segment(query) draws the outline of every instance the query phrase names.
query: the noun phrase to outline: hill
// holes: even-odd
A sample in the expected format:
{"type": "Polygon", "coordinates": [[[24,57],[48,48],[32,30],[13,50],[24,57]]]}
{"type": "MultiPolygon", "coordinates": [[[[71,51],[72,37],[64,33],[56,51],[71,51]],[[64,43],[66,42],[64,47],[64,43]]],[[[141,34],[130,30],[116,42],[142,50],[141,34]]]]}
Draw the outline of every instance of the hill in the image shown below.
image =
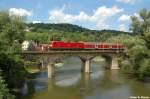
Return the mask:
{"type": "Polygon", "coordinates": [[[92,30],[85,28],[82,27],[77,25],[69,24],[61,23],[63,24],[55,24],[41,23],[37,23],[35,24],[31,23],[26,25],[31,29],[32,32],[43,32],[48,31],[46,32],[51,31],[58,31],[62,33],[66,32],[70,32],[74,33],[75,32],[79,33],[83,32],[92,33],[112,33],[117,34],[121,33],[124,34],[128,34],[129,32],[120,31],[114,30],[100,30],[102,31],[98,30],[92,30]]]}
{"type": "Polygon", "coordinates": [[[35,24],[29,23],[31,24],[27,24],[28,29],[29,31],[26,35],[27,39],[32,39],[32,38],[33,37],[33,40],[35,40],[41,42],[49,42],[49,38],[51,40],[70,41],[99,41],[103,42],[107,40],[106,39],[112,36],[116,36],[122,34],[124,34],[131,35],[132,33],[120,31],[114,30],[92,30],[85,28],[82,27],[77,25],[67,24],[57,24],[43,23],[39,23],[35,24]],[[39,39],[42,38],[46,40],[39,39]],[[38,37],[34,37],[32,36],[36,36],[38,37]],[[31,37],[29,37],[30,35],[31,37]]]}

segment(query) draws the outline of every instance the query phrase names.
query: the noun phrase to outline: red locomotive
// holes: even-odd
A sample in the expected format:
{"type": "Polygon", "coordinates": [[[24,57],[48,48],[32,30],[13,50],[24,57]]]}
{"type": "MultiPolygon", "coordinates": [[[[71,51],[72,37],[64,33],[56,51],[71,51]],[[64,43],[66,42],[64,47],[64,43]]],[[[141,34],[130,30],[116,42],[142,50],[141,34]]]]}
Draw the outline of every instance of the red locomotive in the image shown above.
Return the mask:
{"type": "Polygon", "coordinates": [[[50,45],[46,44],[42,44],[36,48],[37,51],[41,51],[56,50],[61,50],[66,49],[64,50],[70,49],[70,50],[72,49],[77,50],[88,49],[86,50],[91,49],[116,49],[123,50],[124,48],[125,47],[121,44],[116,43],[118,44],[109,43],[102,43],[88,42],[70,42],[56,41],[52,41],[50,45]]]}
{"type": "Polygon", "coordinates": [[[105,43],[101,43],[87,42],[68,42],[56,41],[52,41],[51,46],[50,44],[49,49],[124,49],[124,46],[121,44],[117,44],[105,43]]]}

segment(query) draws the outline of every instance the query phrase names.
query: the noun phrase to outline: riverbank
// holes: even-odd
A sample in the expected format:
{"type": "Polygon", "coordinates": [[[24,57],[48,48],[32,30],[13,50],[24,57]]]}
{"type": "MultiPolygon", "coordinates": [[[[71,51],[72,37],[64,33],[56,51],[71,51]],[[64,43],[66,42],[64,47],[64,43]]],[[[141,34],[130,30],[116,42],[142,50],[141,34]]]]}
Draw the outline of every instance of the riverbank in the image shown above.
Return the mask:
{"type": "MultiPolygon", "coordinates": [[[[37,66],[29,66],[25,67],[25,68],[27,72],[32,74],[37,73],[43,70],[46,70],[46,68],[42,69],[41,67],[37,66]]],[[[64,63],[55,63],[55,67],[58,68],[60,68],[64,66],[64,63]]]]}
{"type": "Polygon", "coordinates": [[[30,67],[32,66],[28,67],[25,67],[26,71],[31,74],[37,73],[41,71],[40,69],[36,67],[30,67]]]}

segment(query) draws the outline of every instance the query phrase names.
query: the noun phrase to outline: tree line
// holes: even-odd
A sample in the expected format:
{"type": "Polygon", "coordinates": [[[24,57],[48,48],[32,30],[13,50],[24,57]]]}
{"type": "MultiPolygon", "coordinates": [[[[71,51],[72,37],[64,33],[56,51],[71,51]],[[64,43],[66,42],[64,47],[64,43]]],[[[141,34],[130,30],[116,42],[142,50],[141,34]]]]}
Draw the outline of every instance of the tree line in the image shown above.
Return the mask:
{"type": "Polygon", "coordinates": [[[132,33],[120,31],[114,30],[100,30],[102,31],[96,30],[92,30],[81,27],[76,25],[68,24],[58,24],[42,23],[36,23],[38,24],[28,23],[27,26],[28,32],[27,32],[25,37],[29,40],[33,40],[33,39],[38,42],[47,43],[51,43],[49,42],[53,40],[64,41],[76,41],[74,42],[80,41],[95,42],[102,41],[100,42],[105,42],[106,40],[107,39],[112,36],[116,36],[122,34],[126,34],[133,35],[132,33]]]}

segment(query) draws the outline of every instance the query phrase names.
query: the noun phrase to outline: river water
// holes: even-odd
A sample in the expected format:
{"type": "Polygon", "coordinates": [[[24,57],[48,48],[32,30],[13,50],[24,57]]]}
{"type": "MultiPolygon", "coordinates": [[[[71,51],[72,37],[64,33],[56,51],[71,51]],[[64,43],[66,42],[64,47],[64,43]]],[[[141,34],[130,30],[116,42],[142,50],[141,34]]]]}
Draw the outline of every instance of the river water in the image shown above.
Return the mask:
{"type": "Polygon", "coordinates": [[[52,79],[47,79],[47,72],[45,71],[38,73],[35,78],[27,81],[26,82],[23,87],[20,95],[17,99],[150,99],[150,83],[148,82],[139,82],[132,78],[130,78],[124,74],[120,73],[120,71],[116,70],[105,70],[103,67],[104,62],[92,62],[91,64],[91,68],[92,72],[90,75],[84,74],[81,73],[81,62],[79,59],[75,58],[70,58],[65,60],[65,62],[64,67],[58,68],[55,69],[55,77],[52,79]],[[142,97],[140,98],[137,97],[142,97]]]}

